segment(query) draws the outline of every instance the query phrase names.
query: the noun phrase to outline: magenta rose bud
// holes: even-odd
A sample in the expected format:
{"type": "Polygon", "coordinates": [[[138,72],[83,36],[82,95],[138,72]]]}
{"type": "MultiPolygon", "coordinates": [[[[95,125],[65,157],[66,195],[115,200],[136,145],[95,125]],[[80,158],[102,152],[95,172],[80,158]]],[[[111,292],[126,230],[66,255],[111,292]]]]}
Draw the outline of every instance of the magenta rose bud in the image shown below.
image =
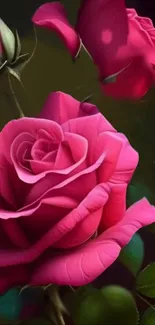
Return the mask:
{"type": "Polygon", "coordinates": [[[42,5],[36,12],[33,17],[33,22],[39,26],[46,27],[57,32],[62,38],[72,56],[75,57],[80,49],[80,43],[82,42],[87,50],[90,54],[99,71],[99,78],[103,90],[106,94],[116,98],[138,99],[145,95],[149,88],[154,84],[155,78],[155,29],[152,22],[149,18],[139,17],[134,9],[126,9],[124,0],[83,0],[78,17],[76,26],[74,29],[68,21],[63,5],[58,2],[53,2],[42,5]],[[110,76],[117,75],[116,80],[110,76]]]}
{"type": "Polygon", "coordinates": [[[117,259],[121,249],[127,244],[138,229],[155,221],[155,208],[149,204],[145,198],[126,210],[126,190],[138,162],[138,154],[131,146],[123,134],[118,133],[94,105],[87,103],[81,103],[70,96],[61,92],[55,92],[50,94],[41,113],[39,118],[23,118],[9,122],[2,130],[0,134],[0,284],[0,291],[4,291],[11,286],[20,284],[45,285],[51,283],[79,286],[90,282],[98,276],[117,259]]]}

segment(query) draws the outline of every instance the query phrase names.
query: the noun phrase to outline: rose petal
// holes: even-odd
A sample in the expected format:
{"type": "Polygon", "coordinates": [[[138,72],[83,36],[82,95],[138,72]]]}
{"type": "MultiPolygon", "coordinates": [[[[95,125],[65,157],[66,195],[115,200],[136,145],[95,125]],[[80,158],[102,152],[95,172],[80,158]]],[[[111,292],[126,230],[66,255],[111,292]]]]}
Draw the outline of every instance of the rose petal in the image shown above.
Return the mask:
{"type": "Polygon", "coordinates": [[[107,194],[109,190],[106,184],[101,184],[93,188],[89,193],[85,199],[79,204],[77,208],[74,209],[53,227],[39,240],[29,248],[21,250],[16,249],[0,250],[0,267],[5,267],[11,265],[21,264],[25,263],[29,263],[33,261],[39,257],[45,251],[49,248],[53,246],[57,242],[59,242],[61,238],[74,229],[78,223],[82,222],[89,214],[94,212],[97,210],[101,209],[104,205],[107,199],[107,194]]]}
{"type": "MultiPolygon", "coordinates": [[[[102,165],[100,167],[97,171],[98,182],[100,183],[108,181],[113,175],[120,160],[120,155],[122,150],[124,146],[124,142],[128,142],[129,141],[125,138],[121,137],[121,134],[107,131],[100,134],[97,139],[96,144],[96,149],[94,150],[94,154],[98,156],[102,152],[106,153],[105,154],[105,158],[102,165]]],[[[124,167],[125,171],[126,171],[127,167],[126,170],[124,167]]],[[[125,156],[124,159],[126,159],[125,156]]]]}
{"type": "Polygon", "coordinates": [[[115,132],[117,132],[116,131],[110,123],[106,120],[102,114],[98,113],[97,115],[91,116],[75,119],[70,120],[62,125],[64,132],[69,132],[78,134],[82,136],[87,139],[89,145],[89,149],[87,157],[88,161],[89,164],[93,164],[94,160],[93,161],[93,156],[96,149],[96,145],[97,139],[100,133],[108,131],[115,132]]]}
{"type": "Polygon", "coordinates": [[[117,132],[118,137],[122,140],[123,144],[123,145],[119,158],[117,162],[116,168],[113,175],[112,176],[110,181],[113,182],[124,182],[129,183],[134,172],[137,166],[139,159],[139,155],[137,151],[131,146],[128,140],[125,135],[118,133],[117,132]]]}
{"type": "MultiPolygon", "coordinates": [[[[110,192],[109,199],[107,203],[104,208],[103,215],[100,225],[100,232],[112,226],[121,220],[124,215],[126,208],[126,194],[127,184],[129,183],[138,163],[138,154],[131,146],[127,138],[123,134],[117,133],[116,135],[121,141],[122,145],[118,159],[113,170],[113,174],[110,175],[110,179],[108,180],[108,184],[111,190],[110,192]]],[[[108,170],[108,160],[106,165],[104,164],[100,167],[101,171],[105,165],[105,170],[108,170]]],[[[111,145],[112,148],[115,147],[111,145]]]]}
{"type": "Polygon", "coordinates": [[[78,35],[74,29],[70,24],[68,21],[66,13],[64,7],[61,3],[57,2],[51,2],[53,3],[48,3],[44,4],[38,8],[34,15],[32,19],[33,23],[39,26],[47,28],[58,33],[58,34],[63,40],[70,53],[73,57],[74,58],[79,50],[80,46],[80,39],[78,35]]]}
{"type": "Polygon", "coordinates": [[[6,142],[6,147],[4,153],[5,154],[6,152],[7,158],[7,159],[12,161],[14,165],[14,166],[20,180],[21,180],[25,183],[32,184],[37,182],[46,175],[46,171],[41,173],[37,175],[32,174],[28,169],[22,167],[19,163],[17,159],[16,151],[21,142],[26,138],[27,140],[26,134],[28,135],[29,132],[29,139],[33,139],[36,135],[39,128],[44,128],[50,133],[54,140],[61,141],[63,140],[63,133],[61,127],[55,122],[42,119],[24,118],[21,119],[12,121],[7,124],[3,129],[1,133],[0,142],[2,139],[2,144],[6,142]],[[10,156],[9,157],[8,152],[10,152],[10,156]],[[26,131],[27,128],[28,133],[26,131]]]}
{"type": "Polygon", "coordinates": [[[15,120],[12,120],[5,125],[0,134],[1,151],[6,157],[10,162],[10,150],[12,143],[16,137],[22,133],[27,132],[31,134],[33,136],[37,136],[37,134],[40,129],[44,129],[50,134],[52,138],[57,140],[58,141],[62,141],[63,139],[63,133],[61,128],[56,122],[47,120],[45,119],[37,118],[31,118],[26,117],[15,120]]]}
{"type": "Polygon", "coordinates": [[[69,120],[75,118],[89,115],[93,115],[97,113],[98,113],[98,111],[95,105],[88,103],[81,103],[77,100],[75,99],[71,96],[62,92],[52,92],[48,97],[40,114],[40,117],[46,119],[53,120],[60,124],[64,123],[69,120]]]}
{"type": "MultiPolygon", "coordinates": [[[[103,209],[101,208],[92,213],[91,213],[81,222],[75,226],[75,228],[54,245],[54,247],[59,248],[66,249],[64,248],[69,248],[80,245],[85,242],[94,235],[96,231],[98,228],[102,215],[102,213],[103,209]]],[[[109,194],[105,193],[105,203],[108,199],[108,195],[109,194]]],[[[103,204],[104,206],[104,201],[103,204]]]]}
{"type": "Polygon", "coordinates": [[[26,285],[24,284],[28,283],[29,277],[29,271],[27,267],[28,266],[18,265],[16,266],[10,266],[9,268],[5,268],[1,269],[0,267],[0,293],[6,292],[11,287],[19,286],[22,285],[26,285]]]}
{"type": "Polygon", "coordinates": [[[95,0],[95,2],[91,0],[84,2],[82,9],[79,16],[76,28],[81,38],[84,45],[92,57],[94,62],[102,73],[102,77],[107,76],[118,71],[126,65],[126,62],[118,62],[117,58],[118,56],[120,47],[126,45],[128,36],[128,23],[124,0],[95,0]]]}
{"type": "Polygon", "coordinates": [[[12,219],[4,220],[5,219],[1,220],[1,225],[4,231],[7,235],[9,239],[13,245],[13,247],[16,246],[22,248],[26,248],[30,246],[30,244],[27,237],[26,236],[24,232],[19,224],[16,219],[12,219]]]}
{"type": "Polygon", "coordinates": [[[80,13],[77,25],[77,29],[84,45],[92,57],[99,70],[99,78],[102,80],[120,71],[127,66],[127,68],[117,76],[116,82],[107,84],[102,83],[102,90],[109,96],[116,98],[121,98],[138,99],[145,95],[149,88],[153,85],[155,78],[154,70],[152,66],[155,62],[154,39],[154,33],[149,31],[152,22],[138,17],[136,11],[133,9],[125,9],[125,1],[121,0],[106,1],[96,0],[95,2],[90,0],[91,1],[85,1],[80,13]]]}
{"type": "Polygon", "coordinates": [[[69,214],[71,210],[77,208],[77,207],[79,203],[78,201],[72,198],[68,197],[64,195],[65,196],[54,196],[43,200],[43,201],[40,207],[36,209],[36,211],[31,215],[24,218],[20,218],[19,222],[22,228],[27,235],[28,233],[28,238],[30,238],[31,243],[35,243],[37,241],[57,223],[68,214],[69,214]]]}
{"type": "Polygon", "coordinates": [[[37,265],[32,275],[30,283],[34,285],[45,285],[51,283],[80,286],[91,282],[116,260],[120,252],[121,248],[128,244],[135,232],[142,227],[154,222],[155,220],[155,208],[150,205],[146,199],[143,199],[135,204],[127,210],[123,219],[116,225],[110,228],[97,238],[84,245],[76,250],[67,252],[66,254],[59,254],[59,256],[48,259],[37,265]]]}
{"type": "Polygon", "coordinates": [[[117,82],[112,84],[103,85],[103,83],[101,86],[106,95],[110,96],[114,98],[122,98],[126,99],[128,98],[137,100],[144,96],[152,85],[154,81],[154,74],[152,64],[148,65],[148,63],[144,61],[144,59],[143,55],[135,57],[132,61],[132,64],[119,75],[117,77],[117,82]]]}
{"type": "Polygon", "coordinates": [[[108,182],[108,183],[110,187],[110,191],[109,198],[107,202],[104,207],[103,211],[103,215],[100,223],[100,227],[99,229],[100,233],[101,233],[110,227],[114,225],[120,221],[124,216],[126,209],[126,195],[127,185],[126,183],[122,184],[113,184],[108,182]]]}
{"type": "MultiPolygon", "coordinates": [[[[78,197],[82,195],[82,199],[88,193],[88,189],[91,190],[90,186],[95,186],[97,182],[95,173],[100,166],[103,162],[105,158],[105,153],[101,153],[103,154],[94,162],[94,164],[84,169],[80,170],[76,173],[73,173],[69,178],[65,177],[59,173],[48,174],[44,179],[40,180],[39,187],[37,183],[32,187],[27,195],[25,204],[30,205],[39,202],[42,198],[51,196],[53,191],[57,190],[61,191],[60,192],[65,190],[69,197],[74,195],[78,197]],[[82,180],[84,181],[82,191],[79,191],[80,185],[81,187],[82,180]]],[[[29,206],[25,206],[22,211],[26,208],[29,206]]]]}
{"type": "Polygon", "coordinates": [[[12,170],[11,163],[10,165],[2,154],[0,154],[0,185],[1,201],[5,200],[2,202],[1,207],[4,205],[5,207],[7,203],[8,205],[8,209],[11,205],[14,209],[16,206],[16,201],[13,188],[12,177],[12,170]]]}

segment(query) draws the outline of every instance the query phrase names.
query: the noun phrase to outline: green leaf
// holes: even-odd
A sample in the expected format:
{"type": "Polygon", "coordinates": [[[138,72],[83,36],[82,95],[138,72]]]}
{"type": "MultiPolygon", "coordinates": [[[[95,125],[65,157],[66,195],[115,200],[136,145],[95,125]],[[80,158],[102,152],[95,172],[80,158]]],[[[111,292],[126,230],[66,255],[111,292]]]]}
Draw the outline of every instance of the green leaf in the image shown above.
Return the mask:
{"type": "Polygon", "coordinates": [[[14,64],[9,67],[8,65],[7,68],[8,72],[12,75],[20,82],[21,82],[21,74],[26,65],[28,64],[29,60],[30,57],[28,53],[24,54],[18,57],[18,59],[17,59],[15,64],[14,64]]]}
{"type": "Polygon", "coordinates": [[[93,324],[101,325],[103,324],[102,320],[103,316],[103,299],[102,294],[98,289],[94,288],[91,286],[86,286],[79,289],[78,289],[75,295],[74,306],[75,307],[72,307],[71,315],[75,324],[76,325],[95,325],[93,324]]]}
{"type": "Polygon", "coordinates": [[[11,62],[13,60],[15,53],[15,37],[11,30],[9,28],[3,21],[4,20],[0,19],[0,31],[1,39],[7,58],[8,62],[11,62]]]}
{"type": "Polygon", "coordinates": [[[13,60],[15,63],[18,58],[21,52],[21,44],[18,32],[19,31],[15,30],[15,52],[13,60]]]}
{"type": "Polygon", "coordinates": [[[145,312],[142,317],[141,320],[140,325],[155,325],[155,309],[154,309],[150,307],[145,311],[145,312]]]}
{"type": "Polygon", "coordinates": [[[19,290],[15,288],[16,289],[9,290],[7,293],[2,296],[0,296],[0,319],[9,320],[13,320],[18,319],[19,316],[22,308],[22,303],[20,298],[19,297],[19,290]]]}
{"type": "Polygon", "coordinates": [[[4,69],[3,68],[7,65],[7,60],[5,60],[0,66],[0,71],[4,69]]]}
{"type": "Polygon", "coordinates": [[[128,245],[122,249],[122,250],[119,257],[120,262],[126,267],[130,270],[135,277],[141,266],[143,262],[144,254],[144,244],[139,234],[135,234],[132,238],[128,245]]]}
{"type": "Polygon", "coordinates": [[[146,197],[152,204],[153,198],[153,197],[152,193],[148,187],[144,184],[140,183],[136,183],[128,186],[127,197],[127,202],[128,206],[130,206],[134,203],[138,201],[144,197],[146,197]]]}
{"type": "Polygon", "coordinates": [[[117,325],[115,324],[124,325],[137,325],[139,316],[137,311],[135,302],[133,297],[129,291],[121,287],[113,285],[105,287],[104,286],[101,290],[103,297],[103,307],[104,311],[103,315],[102,324],[108,325],[117,325]]]}
{"type": "Polygon", "coordinates": [[[146,296],[151,298],[155,298],[155,263],[151,263],[153,264],[148,265],[145,269],[141,271],[137,278],[136,283],[136,290],[140,292],[142,294],[146,296]]]}

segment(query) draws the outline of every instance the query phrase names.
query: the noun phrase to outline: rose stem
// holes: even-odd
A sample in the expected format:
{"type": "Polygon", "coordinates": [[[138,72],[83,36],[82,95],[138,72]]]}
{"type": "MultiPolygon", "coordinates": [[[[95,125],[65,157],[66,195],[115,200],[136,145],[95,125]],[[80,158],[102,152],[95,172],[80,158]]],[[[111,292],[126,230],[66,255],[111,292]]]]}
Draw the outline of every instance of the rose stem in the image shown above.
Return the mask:
{"type": "Polygon", "coordinates": [[[146,299],[139,294],[138,293],[136,294],[138,298],[139,297],[144,303],[145,301],[145,305],[146,304],[155,311],[155,307],[146,299]]]}
{"type": "Polygon", "coordinates": [[[11,78],[8,72],[8,78],[10,90],[12,95],[18,111],[19,113],[20,118],[23,117],[24,117],[24,115],[18,100],[16,96],[15,92],[12,85],[11,78]]]}

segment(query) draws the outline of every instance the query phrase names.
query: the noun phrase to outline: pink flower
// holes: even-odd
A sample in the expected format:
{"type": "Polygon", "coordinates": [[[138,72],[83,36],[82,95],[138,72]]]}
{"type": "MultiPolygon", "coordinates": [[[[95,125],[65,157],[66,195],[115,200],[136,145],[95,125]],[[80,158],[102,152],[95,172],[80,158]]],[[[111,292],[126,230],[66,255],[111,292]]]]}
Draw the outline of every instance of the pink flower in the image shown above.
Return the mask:
{"type": "Polygon", "coordinates": [[[135,232],[140,228],[155,221],[155,209],[144,199],[132,206],[126,212],[126,189],[138,162],[138,154],[131,146],[125,136],[117,132],[113,127],[98,111],[94,105],[86,103],[80,103],[69,95],[60,92],[50,93],[39,118],[23,118],[9,122],[0,133],[0,291],[4,290],[13,285],[23,283],[38,285],[52,283],[74,285],[82,285],[90,282],[99,275],[116,260],[122,247],[128,243],[135,232]]]}
{"type": "Polygon", "coordinates": [[[75,29],[69,24],[63,5],[58,2],[53,2],[42,5],[36,12],[33,17],[33,22],[38,25],[54,30],[62,37],[71,55],[75,58],[80,48],[80,43],[82,42],[90,54],[99,71],[99,77],[104,92],[108,95],[115,97],[121,98],[138,99],[145,95],[154,82],[155,78],[155,30],[151,20],[148,18],[139,17],[134,9],[125,9],[124,0],[84,0],[80,10],[75,29]],[[105,78],[109,77],[119,72],[115,83],[106,83],[105,78]]]}

